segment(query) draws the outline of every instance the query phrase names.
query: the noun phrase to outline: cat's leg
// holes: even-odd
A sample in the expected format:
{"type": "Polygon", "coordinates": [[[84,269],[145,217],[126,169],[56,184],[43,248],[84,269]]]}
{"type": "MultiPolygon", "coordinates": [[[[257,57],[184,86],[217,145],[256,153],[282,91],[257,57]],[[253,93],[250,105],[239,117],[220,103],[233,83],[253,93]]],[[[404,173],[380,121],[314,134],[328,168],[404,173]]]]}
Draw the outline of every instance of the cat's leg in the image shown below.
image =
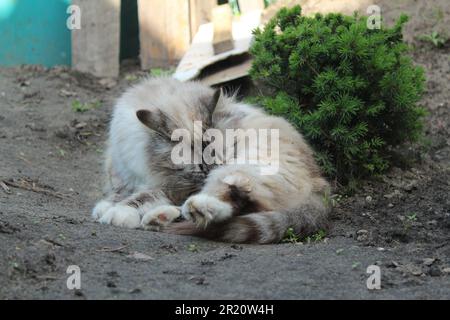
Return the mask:
{"type": "Polygon", "coordinates": [[[112,162],[111,149],[108,147],[105,158],[105,178],[103,191],[106,197],[98,202],[96,204],[92,211],[92,217],[97,221],[101,219],[106,213],[110,209],[128,196],[133,192],[133,187],[127,186],[125,181],[118,176],[113,169],[112,162]]]}
{"type": "Polygon", "coordinates": [[[100,223],[109,224],[122,227],[133,228],[143,227],[149,229],[157,229],[158,226],[166,225],[181,215],[179,208],[172,205],[170,201],[161,190],[150,190],[135,193],[123,200],[110,207],[106,212],[99,220],[100,223]]]}
{"type": "Polygon", "coordinates": [[[222,222],[227,220],[234,216],[262,210],[267,210],[267,208],[262,206],[260,202],[256,200],[255,193],[258,188],[261,189],[260,183],[257,176],[253,175],[251,170],[233,169],[222,167],[212,172],[208,178],[206,183],[201,192],[188,198],[181,208],[183,218],[194,221],[200,227],[205,227],[212,222],[222,222]]]}

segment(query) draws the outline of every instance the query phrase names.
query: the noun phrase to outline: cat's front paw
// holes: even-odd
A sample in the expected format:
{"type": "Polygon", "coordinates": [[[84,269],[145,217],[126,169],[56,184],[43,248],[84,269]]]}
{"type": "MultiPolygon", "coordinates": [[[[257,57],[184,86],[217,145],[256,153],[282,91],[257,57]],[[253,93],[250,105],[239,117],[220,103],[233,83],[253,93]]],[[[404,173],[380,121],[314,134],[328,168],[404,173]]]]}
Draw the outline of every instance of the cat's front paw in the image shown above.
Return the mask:
{"type": "Polygon", "coordinates": [[[114,206],[107,210],[105,214],[98,219],[99,222],[103,224],[111,224],[116,226],[130,228],[134,229],[139,227],[140,225],[141,218],[138,210],[132,207],[125,205],[119,205],[114,206]]]}
{"type": "Polygon", "coordinates": [[[110,201],[106,200],[102,200],[98,202],[93,209],[92,214],[93,219],[94,219],[97,221],[106,214],[106,213],[110,208],[114,206],[114,203],[110,201]]]}
{"type": "Polygon", "coordinates": [[[181,213],[184,218],[188,220],[192,220],[197,226],[201,227],[205,227],[211,222],[218,222],[223,221],[229,219],[232,215],[232,206],[226,202],[222,201],[215,197],[203,194],[199,194],[193,196],[186,200],[182,207],[181,213]]]}
{"type": "Polygon", "coordinates": [[[141,226],[145,229],[150,230],[159,231],[160,227],[166,226],[176,219],[180,217],[181,212],[179,207],[168,205],[163,205],[155,208],[144,215],[141,222],[141,226]]]}

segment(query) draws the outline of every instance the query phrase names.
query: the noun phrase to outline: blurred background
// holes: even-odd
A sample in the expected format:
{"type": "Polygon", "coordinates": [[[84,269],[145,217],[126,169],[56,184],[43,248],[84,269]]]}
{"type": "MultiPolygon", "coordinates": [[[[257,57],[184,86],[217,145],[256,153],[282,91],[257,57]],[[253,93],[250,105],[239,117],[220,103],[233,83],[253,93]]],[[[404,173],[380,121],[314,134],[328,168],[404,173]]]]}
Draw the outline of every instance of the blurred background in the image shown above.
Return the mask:
{"type": "MultiPolygon", "coordinates": [[[[0,37],[2,41],[0,48],[0,66],[15,66],[25,64],[37,64],[49,67],[60,65],[69,66],[99,76],[114,77],[118,76],[118,66],[121,61],[140,58],[143,68],[172,66],[179,62],[188,49],[201,25],[212,21],[213,12],[217,6],[228,6],[235,19],[239,19],[239,15],[254,11],[261,11],[275,0],[232,0],[228,1],[208,0],[100,0],[96,1],[78,0],[0,0],[0,37]],[[68,29],[71,22],[73,29],[68,29]],[[72,6],[78,6],[79,11],[72,6]]],[[[228,18],[222,15],[222,19],[228,18]]]]}

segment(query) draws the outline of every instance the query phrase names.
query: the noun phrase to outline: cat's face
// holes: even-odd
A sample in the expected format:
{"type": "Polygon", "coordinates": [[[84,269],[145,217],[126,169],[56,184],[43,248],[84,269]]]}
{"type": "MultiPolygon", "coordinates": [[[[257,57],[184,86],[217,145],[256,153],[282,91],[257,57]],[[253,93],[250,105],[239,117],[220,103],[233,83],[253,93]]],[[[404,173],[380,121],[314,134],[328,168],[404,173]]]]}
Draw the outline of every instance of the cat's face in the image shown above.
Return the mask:
{"type": "Polygon", "coordinates": [[[217,91],[210,95],[200,97],[188,103],[184,103],[176,108],[177,112],[169,114],[160,109],[152,110],[139,110],[136,114],[141,123],[151,129],[148,133],[152,135],[152,143],[149,147],[149,154],[152,167],[164,171],[171,179],[175,179],[176,184],[187,188],[192,185],[197,185],[203,182],[212,168],[212,166],[205,163],[203,157],[203,151],[208,142],[203,140],[203,135],[207,129],[211,128],[212,124],[212,115],[221,96],[221,92],[217,91]]]}

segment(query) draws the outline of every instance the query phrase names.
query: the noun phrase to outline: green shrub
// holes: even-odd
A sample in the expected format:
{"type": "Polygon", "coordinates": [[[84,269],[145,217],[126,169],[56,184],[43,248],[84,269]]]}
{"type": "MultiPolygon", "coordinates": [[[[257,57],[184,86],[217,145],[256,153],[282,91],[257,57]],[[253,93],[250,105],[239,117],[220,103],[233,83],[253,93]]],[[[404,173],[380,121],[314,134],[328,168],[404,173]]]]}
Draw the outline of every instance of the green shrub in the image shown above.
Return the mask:
{"type": "Polygon", "coordinates": [[[327,175],[345,184],[366,176],[383,172],[389,166],[390,152],[396,146],[408,141],[416,141],[421,133],[424,109],[416,104],[422,96],[425,81],[423,69],[414,66],[410,58],[406,55],[408,48],[402,39],[402,26],[408,19],[403,14],[393,28],[368,29],[366,17],[346,16],[340,14],[316,15],[312,17],[301,16],[301,7],[297,6],[291,9],[282,8],[263,30],[255,30],[255,40],[251,50],[254,60],[250,75],[264,85],[263,95],[255,99],[272,114],[284,116],[303,134],[316,151],[318,161],[327,175]]]}

